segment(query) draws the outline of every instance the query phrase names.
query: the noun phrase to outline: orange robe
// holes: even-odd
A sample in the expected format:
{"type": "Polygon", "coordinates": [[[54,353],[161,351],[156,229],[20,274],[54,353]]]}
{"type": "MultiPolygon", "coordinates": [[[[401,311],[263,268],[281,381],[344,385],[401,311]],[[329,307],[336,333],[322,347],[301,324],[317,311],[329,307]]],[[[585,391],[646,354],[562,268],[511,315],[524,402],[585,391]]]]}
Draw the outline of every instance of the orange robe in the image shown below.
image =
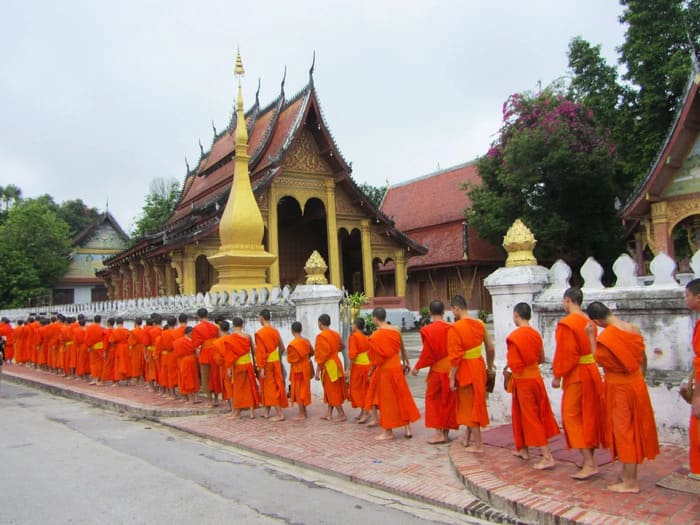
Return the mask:
{"type": "Polygon", "coordinates": [[[145,353],[145,379],[148,383],[153,381],[158,382],[159,363],[155,353],[156,344],[162,333],[162,327],[153,325],[144,327],[144,333],[146,336],[147,341],[145,353]]]}
{"type": "Polygon", "coordinates": [[[479,320],[470,318],[465,318],[457,321],[453,324],[448,332],[448,355],[452,366],[457,367],[456,378],[458,386],[457,393],[457,403],[456,424],[461,425],[486,427],[489,423],[489,416],[486,401],[486,367],[481,348],[485,338],[486,329],[484,323],[479,320]]]}
{"type": "Polygon", "coordinates": [[[143,328],[139,326],[135,326],[130,332],[129,341],[128,339],[130,360],[129,374],[131,379],[137,379],[143,377],[144,359],[144,354],[145,348],[143,342],[143,328]]]}
{"type": "Polygon", "coordinates": [[[129,330],[123,327],[117,327],[111,331],[109,340],[110,346],[114,346],[115,363],[114,374],[114,379],[118,381],[130,379],[131,358],[128,345],[129,335],[129,330]]]}
{"type": "Polygon", "coordinates": [[[71,369],[76,370],[77,368],[78,350],[78,346],[75,341],[74,338],[75,329],[79,327],[78,323],[76,322],[66,326],[63,338],[64,338],[65,357],[64,364],[64,369],[67,375],[70,373],[71,369]]]}
{"type": "Polygon", "coordinates": [[[0,321],[0,337],[5,337],[5,358],[7,361],[11,361],[14,355],[13,348],[12,334],[13,330],[9,324],[0,321]]]}
{"type": "MultiPolygon", "coordinates": [[[[691,411],[689,426],[689,460],[690,472],[696,474],[700,475],[700,419],[695,417],[691,411]]],[[[700,320],[698,320],[695,325],[692,342],[694,354],[695,388],[700,388],[700,320]]]]}
{"type": "Polygon", "coordinates": [[[368,354],[372,362],[378,366],[374,373],[378,375],[377,390],[378,406],[380,413],[380,426],[385,429],[391,429],[404,426],[420,419],[420,413],[416,405],[405,378],[400,358],[401,336],[397,330],[387,327],[377,329],[370,337],[368,354]]]}
{"type": "Polygon", "coordinates": [[[577,449],[605,447],[604,414],[604,389],[598,368],[593,359],[589,337],[585,330],[586,325],[590,322],[588,318],[580,314],[570,314],[558,322],[555,334],[556,348],[552,364],[554,376],[563,378],[562,413],[562,421],[568,447],[577,449]]]}
{"type": "Polygon", "coordinates": [[[221,384],[220,375],[218,372],[218,367],[214,366],[213,359],[213,346],[214,342],[218,337],[219,330],[217,325],[207,320],[202,320],[193,329],[191,333],[191,337],[196,347],[200,347],[198,358],[199,365],[210,366],[209,374],[209,382],[204,386],[205,392],[210,392],[221,393],[221,384]]]}
{"type": "Polygon", "coordinates": [[[290,393],[290,402],[302,406],[308,406],[311,402],[311,364],[309,357],[311,350],[311,344],[306,338],[299,337],[293,339],[287,348],[287,360],[290,365],[290,370],[289,374],[291,386],[290,393]]]}
{"type": "Polygon", "coordinates": [[[518,451],[526,446],[531,447],[541,447],[547,445],[548,439],[560,433],[559,428],[554,417],[539,367],[543,346],[542,338],[536,330],[529,326],[523,326],[515,329],[506,339],[507,349],[507,365],[513,371],[509,389],[512,394],[512,423],[515,446],[518,451]]]}
{"type": "MultiPolygon", "coordinates": [[[[177,357],[171,352],[168,356],[166,360],[165,368],[168,375],[168,384],[173,386],[169,388],[175,388],[179,383],[179,365],[177,357]]],[[[175,341],[184,336],[185,329],[187,328],[187,324],[182,324],[172,329],[171,328],[173,345],[175,341]]]]}
{"type": "Polygon", "coordinates": [[[342,361],[340,359],[339,354],[341,347],[341,341],[339,333],[330,329],[324,329],[316,337],[314,348],[314,357],[318,366],[321,370],[321,376],[324,393],[324,402],[331,406],[341,406],[344,401],[347,397],[347,392],[342,361]]]}
{"type": "Polygon", "coordinates": [[[187,337],[179,337],[173,343],[173,354],[177,361],[179,368],[179,376],[178,387],[180,394],[185,395],[196,394],[200,391],[199,368],[196,355],[196,347],[191,339],[187,337]]]}
{"type": "Polygon", "coordinates": [[[234,360],[229,346],[224,343],[232,336],[226,335],[215,340],[213,346],[212,367],[218,367],[218,378],[220,382],[219,390],[222,394],[222,400],[232,399],[233,395],[233,389],[232,376],[234,360]]]}
{"type": "Polygon", "coordinates": [[[371,366],[367,352],[369,348],[369,340],[367,336],[361,332],[354,332],[349,336],[348,345],[348,357],[352,362],[352,366],[350,370],[349,397],[353,408],[364,408],[370,381],[369,378],[369,371],[371,366]]]}
{"type": "Polygon", "coordinates": [[[643,337],[638,334],[622,330],[615,326],[607,326],[598,337],[595,355],[596,362],[604,369],[605,400],[606,404],[605,417],[606,441],[609,445],[612,457],[624,463],[642,463],[644,459],[654,459],[659,453],[659,445],[656,424],[647,387],[641,368],[645,350],[643,337]]]}
{"type": "Polygon", "coordinates": [[[48,342],[48,365],[50,369],[60,368],[59,357],[60,359],[61,336],[63,325],[58,320],[49,324],[47,332],[48,342]]]}
{"type": "Polygon", "coordinates": [[[76,348],[76,370],[75,368],[76,375],[81,376],[89,374],[90,370],[89,361],[89,354],[85,342],[86,332],[86,328],[77,323],[72,330],[72,336],[74,344],[76,348]]]}
{"type": "Polygon", "coordinates": [[[41,338],[41,331],[40,333],[41,326],[38,321],[34,321],[28,325],[29,331],[29,335],[27,338],[27,343],[28,347],[27,354],[28,360],[32,363],[36,365],[38,362],[39,349],[41,338]]]}
{"type": "Polygon", "coordinates": [[[37,331],[37,357],[36,361],[37,365],[42,366],[48,364],[48,342],[49,340],[48,335],[49,325],[40,325],[37,331]]]}
{"type": "Polygon", "coordinates": [[[265,325],[256,332],[255,337],[255,359],[258,369],[264,370],[264,378],[261,382],[262,405],[267,406],[275,406],[288,407],[288,402],[286,393],[285,382],[282,373],[278,346],[281,339],[278,330],[271,326],[265,325]]]}
{"type": "Polygon", "coordinates": [[[231,380],[233,388],[232,396],[233,398],[232,405],[234,409],[256,409],[260,404],[260,396],[258,390],[258,386],[251,356],[251,341],[247,336],[236,333],[233,333],[226,339],[224,344],[227,348],[227,354],[233,362],[233,367],[231,380]]]}
{"type": "Polygon", "coordinates": [[[90,376],[94,379],[100,379],[102,373],[104,345],[104,329],[99,323],[91,323],[86,327],[85,344],[90,357],[89,358],[90,376]]]}
{"type": "Polygon", "coordinates": [[[66,323],[61,325],[60,338],[58,346],[58,355],[57,368],[61,369],[67,376],[70,372],[71,355],[73,358],[73,363],[75,363],[74,347],[73,346],[71,325],[66,323]]]}
{"type": "Polygon", "coordinates": [[[450,389],[449,374],[451,365],[447,350],[447,336],[451,326],[448,322],[436,321],[420,329],[422,348],[420,356],[414,367],[420,369],[430,366],[430,370],[426,379],[425,406],[425,424],[426,428],[445,429],[457,429],[456,415],[457,405],[457,394],[450,389]]]}
{"type": "Polygon", "coordinates": [[[116,350],[116,344],[109,341],[114,328],[107,327],[105,331],[104,345],[105,347],[101,378],[103,382],[108,381],[115,381],[116,350]]]}
{"type": "Polygon", "coordinates": [[[26,361],[25,354],[25,347],[26,329],[24,325],[18,325],[14,330],[13,334],[14,338],[14,348],[15,354],[14,358],[16,363],[23,363],[26,361]]]}
{"type": "Polygon", "coordinates": [[[177,361],[172,354],[175,335],[175,329],[170,328],[162,332],[159,342],[156,346],[154,355],[157,356],[157,361],[159,366],[158,377],[158,384],[166,388],[171,389],[177,385],[177,361]]]}

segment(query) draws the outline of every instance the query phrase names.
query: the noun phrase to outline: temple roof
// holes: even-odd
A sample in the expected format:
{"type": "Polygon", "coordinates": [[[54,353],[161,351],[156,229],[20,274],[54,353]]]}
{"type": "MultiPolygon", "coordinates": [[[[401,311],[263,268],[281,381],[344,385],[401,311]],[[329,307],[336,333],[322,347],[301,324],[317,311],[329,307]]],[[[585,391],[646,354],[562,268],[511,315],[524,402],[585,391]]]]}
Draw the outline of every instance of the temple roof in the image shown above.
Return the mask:
{"type": "Polygon", "coordinates": [[[79,246],[84,240],[89,239],[93,232],[104,223],[108,222],[121,239],[125,241],[129,241],[129,236],[125,233],[112,215],[107,211],[95,217],[92,223],[85,228],[71,239],[71,246],[79,246]]]}
{"type": "Polygon", "coordinates": [[[697,140],[700,129],[700,97],[698,93],[700,81],[700,73],[694,68],[691,74],[681,103],[677,111],[676,116],[656,159],[652,165],[644,180],[640,183],[620,212],[623,219],[639,219],[649,215],[651,208],[651,203],[660,200],[668,186],[672,183],[677,172],[682,166],[697,140]]]}
{"type": "MultiPolygon", "coordinates": [[[[476,163],[472,161],[434,172],[391,186],[387,191],[381,206],[381,211],[395,222],[396,227],[424,246],[428,247],[428,254],[411,258],[409,262],[409,268],[449,266],[464,260],[463,225],[465,221],[465,210],[471,204],[468,196],[463,188],[463,184],[480,184],[481,180],[476,168],[476,163]]],[[[490,261],[495,262],[502,261],[505,257],[503,250],[481,239],[473,228],[467,228],[468,260],[481,262],[490,261]]]]}
{"type": "MultiPolygon", "coordinates": [[[[377,209],[358,187],[351,176],[351,168],[340,152],[324,119],[310,70],[309,81],[303,89],[288,99],[284,93],[284,82],[279,96],[269,104],[261,108],[258,101],[245,113],[249,139],[249,168],[252,187],[256,196],[261,196],[279,171],[286,154],[304,128],[309,130],[319,145],[320,155],[330,168],[337,183],[345,188],[357,203],[368,210],[368,215],[386,227],[386,233],[418,254],[425,254],[427,249],[398,230],[390,219],[377,209]]],[[[223,212],[232,184],[234,170],[236,118],[235,113],[227,128],[216,134],[208,151],[203,151],[197,166],[186,174],[178,204],[160,232],[147,236],[129,249],[107,260],[105,264],[115,264],[123,259],[144,255],[153,256],[208,236],[217,231],[219,218],[223,212]]]]}

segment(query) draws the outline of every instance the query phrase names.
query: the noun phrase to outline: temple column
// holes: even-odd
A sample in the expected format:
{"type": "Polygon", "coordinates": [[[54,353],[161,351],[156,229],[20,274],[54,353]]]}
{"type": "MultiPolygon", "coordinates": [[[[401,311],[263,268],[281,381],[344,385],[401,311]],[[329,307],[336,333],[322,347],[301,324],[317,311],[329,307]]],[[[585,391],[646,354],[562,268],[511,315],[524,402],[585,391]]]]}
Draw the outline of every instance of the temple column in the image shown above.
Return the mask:
{"type": "Polygon", "coordinates": [[[196,271],[195,258],[189,255],[182,258],[182,268],[183,272],[181,286],[183,295],[196,295],[196,271]]]}
{"type": "Polygon", "coordinates": [[[143,293],[145,297],[152,297],[158,294],[153,294],[152,287],[152,263],[144,259],[140,259],[140,265],[142,266],[143,286],[143,293]]]}
{"type": "Polygon", "coordinates": [[[128,264],[131,271],[132,283],[133,298],[143,297],[142,283],[140,278],[138,264],[131,260],[128,264]]]}
{"type": "Polygon", "coordinates": [[[271,286],[280,286],[279,244],[278,229],[277,193],[274,188],[274,184],[271,184],[269,191],[268,222],[268,252],[276,256],[275,261],[271,264],[269,272],[269,281],[271,286]]]}
{"type": "Polygon", "coordinates": [[[340,265],[338,236],[336,220],[335,191],[335,182],[332,178],[325,181],[326,189],[326,216],[327,228],[330,283],[338,288],[342,287],[340,271],[340,265]]]}
{"type": "Polygon", "coordinates": [[[157,263],[154,266],[156,277],[156,296],[163,296],[167,295],[166,288],[165,289],[166,284],[165,277],[166,271],[170,270],[166,263],[161,260],[157,263]]]}
{"type": "Polygon", "coordinates": [[[397,250],[394,258],[395,266],[395,294],[399,297],[404,297],[406,294],[406,257],[403,250],[397,250]]]}
{"type": "Polygon", "coordinates": [[[651,204],[653,235],[655,253],[663,252],[673,258],[674,254],[673,246],[670,240],[670,233],[668,229],[667,203],[662,201],[660,202],[655,202],[651,204]]]}
{"type": "Polygon", "coordinates": [[[361,245],[362,257],[363,279],[363,286],[365,295],[369,297],[374,297],[374,282],[371,247],[370,223],[370,219],[363,219],[360,221],[361,231],[361,245]]]}
{"type": "Polygon", "coordinates": [[[131,299],[130,289],[131,277],[130,272],[126,264],[119,266],[119,270],[121,277],[122,288],[121,297],[123,299],[131,299]]]}
{"type": "Polygon", "coordinates": [[[171,296],[178,295],[178,285],[176,281],[176,277],[174,269],[167,264],[164,270],[165,280],[165,290],[164,295],[171,296]]]}

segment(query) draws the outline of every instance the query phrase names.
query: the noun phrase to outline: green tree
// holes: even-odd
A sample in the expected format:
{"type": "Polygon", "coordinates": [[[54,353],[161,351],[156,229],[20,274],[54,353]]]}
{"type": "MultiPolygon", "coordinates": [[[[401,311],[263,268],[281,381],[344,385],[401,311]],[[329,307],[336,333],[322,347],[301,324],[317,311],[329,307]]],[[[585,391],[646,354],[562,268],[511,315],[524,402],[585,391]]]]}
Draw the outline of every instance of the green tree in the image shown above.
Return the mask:
{"type": "Polygon", "coordinates": [[[137,221],[134,229],[132,233],[132,239],[136,239],[141,238],[148,233],[153,233],[157,232],[173,212],[180,198],[180,190],[178,181],[173,178],[167,180],[162,178],[156,178],[151,181],[148,196],[147,194],[141,215],[137,221]]]}
{"type": "Polygon", "coordinates": [[[12,207],[4,224],[0,225],[0,273],[3,277],[0,281],[0,301],[3,306],[24,306],[29,297],[50,293],[59,279],[65,274],[69,264],[68,257],[70,246],[69,227],[57,214],[44,197],[25,200],[12,207]]]}
{"type": "Polygon", "coordinates": [[[537,94],[526,93],[512,95],[503,105],[503,124],[499,136],[486,155],[478,160],[477,165],[482,181],[480,185],[466,187],[473,206],[467,212],[467,221],[483,238],[500,245],[504,234],[516,218],[521,218],[538,238],[537,251],[539,257],[549,259],[560,257],[577,266],[589,255],[593,254],[602,262],[610,262],[623,248],[619,241],[619,228],[614,205],[614,149],[606,131],[597,124],[592,111],[568,99],[556,88],[550,87],[537,94]]]}
{"type": "Polygon", "coordinates": [[[375,207],[379,208],[386,192],[387,188],[386,186],[381,186],[379,187],[370,185],[369,183],[362,183],[357,185],[361,190],[369,199],[375,207]]]}
{"type": "Polygon", "coordinates": [[[74,200],[63,201],[56,209],[57,215],[61,218],[68,224],[70,232],[70,236],[73,237],[79,233],[92,223],[97,218],[99,214],[98,210],[94,207],[90,208],[80,199],[72,199],[74,200]]]}

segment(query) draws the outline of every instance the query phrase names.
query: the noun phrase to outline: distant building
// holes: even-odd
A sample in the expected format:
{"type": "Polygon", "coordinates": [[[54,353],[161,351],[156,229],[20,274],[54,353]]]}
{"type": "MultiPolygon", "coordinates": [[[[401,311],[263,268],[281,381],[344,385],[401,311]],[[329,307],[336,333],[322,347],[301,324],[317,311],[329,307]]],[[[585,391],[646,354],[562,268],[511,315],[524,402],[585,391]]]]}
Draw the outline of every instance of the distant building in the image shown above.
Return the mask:
{"type": "Polygon", "coordinates": [[[102,278],[96,276],[96,272],[104,269],[103,261],[125,249],[128,244],[129,238],[110,213],[106,212],[100,215],[87,227],[71,240],[72,248],[69,267],[66,274],[59,282],[53,292],[53,304],[79,304],[107,300],[107,289],[102,278]]]}
{"type": "MultiPolygon", "coordinates": [[[[428,248],[427,254],[412,257],[408,263],[408,275],[406,297],[406,307],[415,311],[427,306],[431,300],[438,299],[448,304],[451,297],[460,294],[466,296],[470,309],[491,310],[490,296],[483,286],[483,279],[505,262],[505,250],[481,239],[473,228],[469,228],[465,220],[465,209],[471,205],[463,184],[481,184],[474,161],[434,172],[415,179],[393,185],[388,189],[380,208],[383,213],[395,222],[396,227],[418,243],[428,248]]],[[[380,272],[378,289],[393,287],[392,272],[380,272]]]]}
{"type": "Polygon", "coordinates": [[[621,211],[621,215],[626,224],[632,252],[637,262],[639,275],[648,273],[648,263],[658,253],[663,252],[676,259],[681,272],[689,272],[689,258],[700,247],[700,73],[696,69],[691,75],[675,119],[652,167],[621,211]]]}

